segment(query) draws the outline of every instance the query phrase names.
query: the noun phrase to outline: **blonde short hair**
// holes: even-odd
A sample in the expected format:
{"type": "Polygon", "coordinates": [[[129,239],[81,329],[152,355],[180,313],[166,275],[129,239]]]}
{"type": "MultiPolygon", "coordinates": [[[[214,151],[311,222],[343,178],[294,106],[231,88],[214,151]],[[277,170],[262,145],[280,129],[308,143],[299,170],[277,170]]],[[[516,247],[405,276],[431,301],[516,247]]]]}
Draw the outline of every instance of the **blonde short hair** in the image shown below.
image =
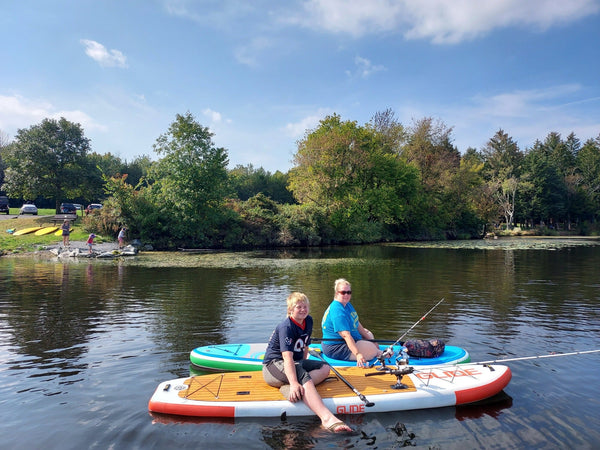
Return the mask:
{"type": "Polygon", "coordinates": [[[351,289],[351,285],[346,279],[342,278],[339,278],[341,279],[337,279],[334,283],[334,293],[335,295],[338,291],[338,287],[341,285],[348,285],[351,289]]]}
{"type": "Polygon", "coordinates": [[[288,296],[287,301],[287,311],[288,315],[291,315],[291,313],[295,306],[299,303],[305,303],[309,308],[310,304],[308,297],[304,294],[299,292],[293,292],[288,296]]]}

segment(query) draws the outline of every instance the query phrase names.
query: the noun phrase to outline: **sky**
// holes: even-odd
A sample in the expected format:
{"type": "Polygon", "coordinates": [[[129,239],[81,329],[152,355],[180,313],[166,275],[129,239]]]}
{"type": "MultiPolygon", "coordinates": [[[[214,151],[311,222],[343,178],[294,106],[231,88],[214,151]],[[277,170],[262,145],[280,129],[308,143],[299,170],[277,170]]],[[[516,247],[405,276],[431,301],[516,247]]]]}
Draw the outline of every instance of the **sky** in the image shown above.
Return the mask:
{"type": "Polygon", "coordinates": [[[479,149],[501,128],[524,150],[554,131],[565,137],[573,131],[581,142],[600,136],[600,0],[79,0],[0,0],[0,138],[13,140],[18,130],[39,124],[44,118],[65,118],[81,125],[94,153],[115,155],[129,162],[144,155],[159,159],[152,146],[179,114],[191,113],[199,124],[211,130],[215,146],[227,148],[230,168],[251,164],[271,172],[290,170],[299,140],[332,113],[363,126],[377,113],[389,108],[406,128],[429,116],[452,129],[453,144],[463,153],[469,147],[479,149]]]}

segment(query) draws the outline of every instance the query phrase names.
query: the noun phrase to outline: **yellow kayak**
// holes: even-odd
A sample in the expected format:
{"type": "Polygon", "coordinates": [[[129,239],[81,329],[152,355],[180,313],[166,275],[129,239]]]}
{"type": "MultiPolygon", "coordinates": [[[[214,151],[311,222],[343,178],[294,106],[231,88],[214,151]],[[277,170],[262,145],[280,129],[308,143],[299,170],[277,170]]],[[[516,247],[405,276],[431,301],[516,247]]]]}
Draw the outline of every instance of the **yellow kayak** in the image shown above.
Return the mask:
{"type": "Polygon", "coordinates": [[[43,227],[29,227],[31,228],[27,228],[19,230],[13,233],[13,236],[18,236],[27,234],[35,232],[41,229],[43,227]]]}
{"type": "Polygon", "coordinates": [[[59,228],[55,226],[48,226],[50,227],[45,227],[36,231],[34,234],[38,236],[41,236],[49,234],[54,232],[59,228]]]}
{"type": "MultiPolygon", "coordinates": [[[[55,236],[62,236],[62,229],[57,229],[59,230],[55,232],[55,236]]],[[[74,231],[73,230],[71,227],[70,232],[74,231]]]]}

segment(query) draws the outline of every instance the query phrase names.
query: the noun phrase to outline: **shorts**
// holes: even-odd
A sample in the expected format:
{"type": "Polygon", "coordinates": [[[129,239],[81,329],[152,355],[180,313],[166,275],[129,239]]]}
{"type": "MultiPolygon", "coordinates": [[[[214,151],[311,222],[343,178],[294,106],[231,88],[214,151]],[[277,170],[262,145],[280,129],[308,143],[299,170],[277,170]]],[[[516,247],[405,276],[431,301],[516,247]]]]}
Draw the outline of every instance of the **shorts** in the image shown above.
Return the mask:
{"type": "Polygon", "coordinates": [[[333,359],[349,361],[352,360],[352,353],[346,343],[327,344],[322,342],[322,352],[328,357],[333,359]]]}
{"type": "MultiPolygon", "coordinates": [[[[278,388],[286,384],[290,383],[285,373],[283,360],[273,360],[263,365],[262,370],[265,381],[271,386],[278,388]]],[[[318,361],[303,359],[303,360],[295,362],[296,373],[298,381],[302,385],[311,380],[309,373],[310,371],[320,369],[325,363],[318,361]]]]}

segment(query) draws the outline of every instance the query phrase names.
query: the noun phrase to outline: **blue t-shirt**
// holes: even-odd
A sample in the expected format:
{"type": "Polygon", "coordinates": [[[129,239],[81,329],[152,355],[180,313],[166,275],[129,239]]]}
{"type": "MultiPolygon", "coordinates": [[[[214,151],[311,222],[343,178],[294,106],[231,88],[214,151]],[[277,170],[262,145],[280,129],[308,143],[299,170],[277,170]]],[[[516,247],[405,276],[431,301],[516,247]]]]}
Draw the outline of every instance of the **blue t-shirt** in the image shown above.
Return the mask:
{"type": "Polygon", "coordinates": [[[298,361],[304,359],[304,350],[310,343],[310,337],[312,333],[313,321],[312,317],[308,315],[305,320],[304,325],[304,329],[301,327],[289,317],[279,324],[273,332],[268,343],[263,362],[265,364],[273,360],[279,360],[283,359],[282,352],[290,350],[293,354],[293,360],[298,361]]]}
{"type": "Polygon", "coordinates": [[[341,331],[349,331],[355,341],[363,339],[358,330],[359,319],[357,313],[351,303],[347,303],[345,307],[341,302],[334,300],[329,306],[325,312],[322,321],[322,329],[323,339],[342,339],[338,333],[341,331]]]}

